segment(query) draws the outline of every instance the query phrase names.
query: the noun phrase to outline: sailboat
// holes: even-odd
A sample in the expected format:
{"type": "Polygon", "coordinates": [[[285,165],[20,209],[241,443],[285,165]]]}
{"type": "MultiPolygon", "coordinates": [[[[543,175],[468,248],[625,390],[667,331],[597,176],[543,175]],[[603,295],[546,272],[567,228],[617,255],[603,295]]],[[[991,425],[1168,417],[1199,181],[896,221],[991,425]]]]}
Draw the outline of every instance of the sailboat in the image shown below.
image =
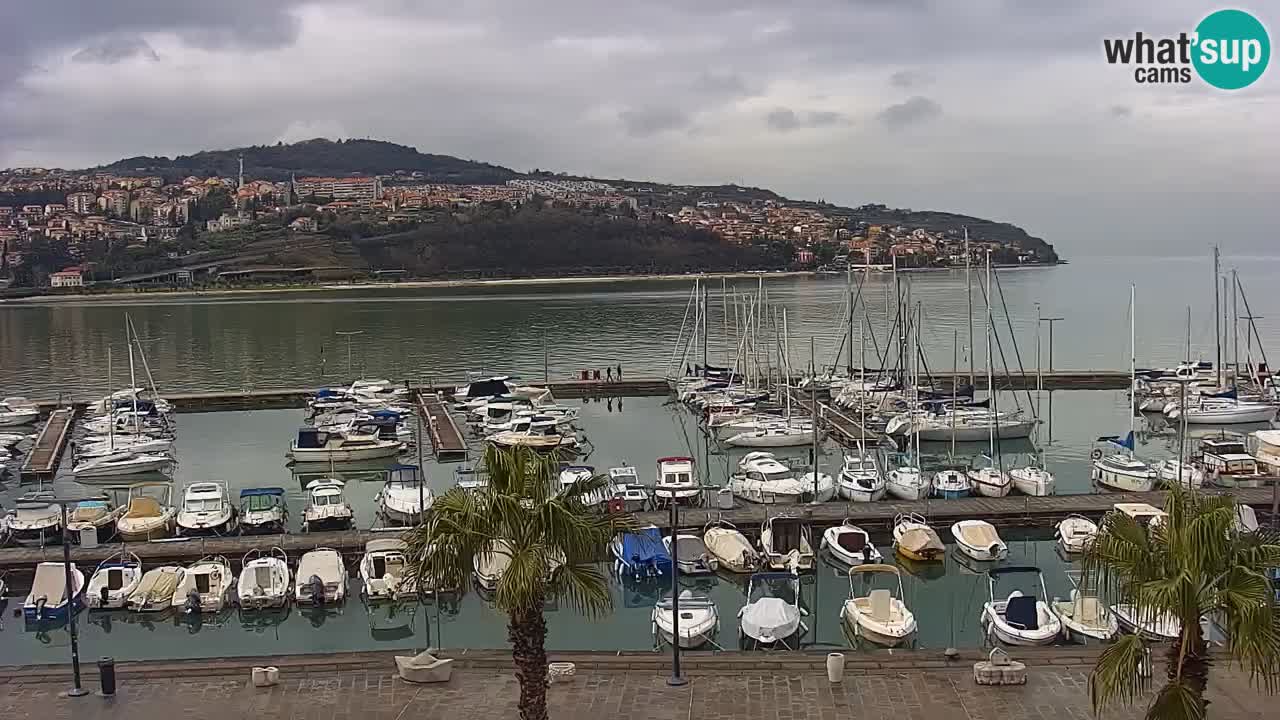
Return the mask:
{"type": "Polygon", "coordinates": [[[996,435],[999,424],[998,417],[994,407],[997,392],[994,380],[993,368],[994,364],[991,340],[992,325],[991,280],[991,260],[989,249],[986,255],[986,360],[988,375],[988,392],[992,403],[993,422],[988,423],[988,453],[985,457],[989,464],[981,467],[974,467],[967,473],[972,483],[974,492],[985,497],[1006,497],[1013,488],[1012,478],[1003,470],[996,435]]]}
{"type": "MultiPolygon", "coordinates": [[[[1126,450],[1107,453],[1101,448],[1092,449],[1093,468],[1091,472],[1093,481],[1108,488],[1129,492],[1145,492],[1153,489],[1157,477],[1150,467],[1134,455],[1134,412],[1130,408],[1130,431],[1123,440],[1113,436],[1103,437],[1098,440],[1126,450]]],[[[1130,327],[1131,395],[1136,389],[1135,304],[1136,288],[1131,284],[1130,303],[1130,327]]]]}
{"type": "MultiPolygon", "coordinates": [[[[910,438],[914,443],[909,442],[908,451],[915,450],[908,457],[906,464],[896,467],[889,472],[886,482],[887,493],[899,499],[911,501],[925,499],[931,491],[930,483],[918,465],[920,453],[918,426],[914,426],[910,438]]],[[[910,384],[914,403],[918,403],[917,375],[910,384]]],[[[913,359],[918,362],[918,349],[913,355],[913,359]]]]}

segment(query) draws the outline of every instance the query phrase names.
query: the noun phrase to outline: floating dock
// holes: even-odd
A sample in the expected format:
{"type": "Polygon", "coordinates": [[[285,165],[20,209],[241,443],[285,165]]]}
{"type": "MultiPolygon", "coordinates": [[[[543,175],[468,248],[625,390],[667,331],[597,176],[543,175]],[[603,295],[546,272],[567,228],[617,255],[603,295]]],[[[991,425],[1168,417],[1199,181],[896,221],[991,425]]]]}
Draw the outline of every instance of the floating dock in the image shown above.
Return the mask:
{"type": "MultiPolygon", "coordinates": [[[[887,534],[898,514],[914,513],[925,517],[947,539],[949,524],[962,519],[984,519],[1001,528],[1049,528],[1069,515],[1078,514],[1098,520],[1118,502],[1141,502],[1163,508],[1164,491],[1143,493],[1099,493],[1042,497],[1010,496],[1003,498],[969,498],[907,502],[883,501],[868,503],[829,503],[781,506],[773,505],[738,504],[734,509],[681,508],[679,527],[699,532],[706,523],[716,520],[730,521],[746,534],[755,535],[767,517],[801,517],[817,531],[850,520],[870,531],[887,534]]],[[[302,553],[320,546],[339,550],[354,565],[369,540],[397,536],[395,529],[379,531],[357,530],[276,535],[197,538],[129,544],[128,548],[149,566],[159,563],[188,563],[208,555],[223,555],[236,564],[248,550],[280,547],[295,561],[302,553]]],[[[58,545],[41,548],[0,548],[0,570],[27,575],[42,561],[62,562],[62,550],[58,545]]],[[[1231,495],[1239,502],[1264,511],[1272,506],[1274,489],[1266,488],[1203,491],[1231,495]]],[[[72,547],[72,560],[88,571],[119,550],[120,544],[105,544],[94,548],[72,547]]],[[[650,523],[669,531],[669,510],[636,513],[636,521],[642,525],[650,523]]]]}
{"type": "Polygon", "coordinates": [[[417,403],[421,424],[428,429],[433,453],[437,460],[444,462],[466,460],[468,452],[468,447],[463,434],[442,398],[438,394],[418,392],[417,403]]]}
{"type": "Polygon", "coordinates": [[[74,424],[76,409],[69,407],[63,407],[53,410],[37,437],[34,445],[28,454],[21,468],[22,475],[43,478],[51,477],[56,471],[74,424]]]}

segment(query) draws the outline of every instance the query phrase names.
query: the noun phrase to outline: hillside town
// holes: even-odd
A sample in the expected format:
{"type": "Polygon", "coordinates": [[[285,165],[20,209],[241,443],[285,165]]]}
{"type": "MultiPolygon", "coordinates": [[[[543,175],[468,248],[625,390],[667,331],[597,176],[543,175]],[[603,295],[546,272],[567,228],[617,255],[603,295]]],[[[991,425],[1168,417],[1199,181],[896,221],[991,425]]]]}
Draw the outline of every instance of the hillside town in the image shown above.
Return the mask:
{"type": "Polygon", "coordinates": [[[34,167],[0,171],[0,287],[13,283],[35,251],[54,252],[69,258],[69,265],[28,280],[32,286],[75,289],[95,281],[90,249],[135,251],[165,249],[164,258],[178,266],[188,254],[177,240],[203,239],[216,246],[219,236],[272,222],[294,237],[316,234],[333,218],[355,218],[375,226],[401,227],[429,221],[430,212],[465,212],[470,208],[493,204],[516,208],[537,198],[561,208],[633,218],[642,223],[671,223],[707,231],[731,243],[783,243],[791,247],[792,269],[843,269],[850,264],[897,265],[915,268],[952,266],[964,263],[966,244],[973,259],[991,248],[1006,262],[1032,263],[1045,261],[1034,250],[975,236],[968,241],[959,227],[943,231],[860,221],[825,208],[774,197],[737,199],[720,188],[611,183],[558,177],[523,177],[496,184],[456,184],[423,182],[423,173],[402,171],[385,175],[336,177],[295,176],[281,182],[245,177],[242,158],[237,177],[187,177],[170,181],[160,176],[135,176],[104,172],[76,172],[34,167]],[[31,201],[4,205],[5,197],[31,201]]]}

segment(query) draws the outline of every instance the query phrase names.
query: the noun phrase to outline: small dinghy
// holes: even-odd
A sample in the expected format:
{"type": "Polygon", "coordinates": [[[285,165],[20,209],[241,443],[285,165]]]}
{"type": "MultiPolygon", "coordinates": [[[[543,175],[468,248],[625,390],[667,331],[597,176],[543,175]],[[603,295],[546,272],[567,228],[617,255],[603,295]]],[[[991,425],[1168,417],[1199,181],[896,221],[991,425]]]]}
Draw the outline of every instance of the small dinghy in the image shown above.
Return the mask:
{"type": "Polygon", "coordinates": [[[791,573],[758,573],[751,576],[747,604],[739,610],[741,644],[744,648],[781,646],[787,649],[794,649],[792,638],[802,631],[802,611],[799,605],[799,577],[791,573]]]}
{"type": "Polygon", "coordinates": [[[231,605],[232,596],[236,586],[236,578],[227,559],[221,556],[203,558],[187,568],[173,595],[172,606],[180,609],[186,615],[219,612],[231,605]]]}
{"type": "Polygon", "coordinates": [[[1115,604],[1109,608],[1124,631],[1138,635],[1147,640],[1158,642],[1174,641],[1180,638],[1182,629],[1181,621],[1175,616],[1163,613],[1158,614],[1148,609],[1139,615],[1137,608],[1129,604],[1115,604]]]}
{"type": "Polygon", "coordinates": [[[172,601],[185,572],[183,568],[176,566],[164,566],[146,570],[137,588],[127,599],[127,608],[135,612],[155,612],[167,610],[172,606],[172,601]]]}
{"type": "Polygon", "coordinates": [[[774,517],[768,519],[762,524],[760,541],[765,563],[771,569],[796,573],[812,571],[814,567],[814,554],[810,539],[810,529],[803,519],[788,517],[774,517]]]}
{"type": "Polygon", "coordinates": [[[42,562],[37,565],[31,589],[23,605],[23,616],[25,620],[33,622],[60,621],[68,619],[70,613],[77,612],[81,606],[85,580],[82,573],[74,564],[70,564],[71,588],[70,598],[67,593],[67,569],[62,562],[42,562]]]}
{"type": "Polygon", "coordinates": [[[923,517],[917,514],[908,514],[900,514],[895,518],[893,531],[894,543],[898,554],[909,560],[927,562],[944,559],[946,549],[936,531],[931,528],[923,517]]]}
{"type": "Polygon", "coordinates": [[[704,527],[703,541],[707,549],[718,561],[720,568],[736,573],[752,573],[759,567],[760,561],[759,553],[736,527],[726,521],[714,521],[704,527]]]}
{"type": "Polygon", "coordinates": [[[280,608],[287,605],[291,588],[291,576],[285,552],[277,546],[267,552],[257,549],[250,550],[243,558],[242,570],[237,585],[238,604],[241,609],[251,611],[280,608]]]}
{"type": "MultiPolygon", "coordinates": [[[[695,595],[692,590],[681,590],[678,598],[679,612],[679,647],[687,649],[698,648],[712,641],[719,629],[719,619],[717,607],[710,598],[704,595],[695,595]]],[[[675,611],[672,599],[669,595],[659,600],[655,606],[652,615],[653,630],[657,640],[671,644],[675,633],[675,611]]]]}
{"type": "Polygon", "coordinates": [[[1083,552],[1099,531],[1097,524],[1082,515],[1071,515],[1058,523],[1055,534],[1058,546],[1064,552],[1070,554],[1083,552]]]}
{"type": "Polygon", "coordinates": [[[663,536],[662,542],[669,555],[675,558],[681,575],[711,574],[718,568],[719,562],[717,558],[710,553],[702,538],[691,534],[679,534],[673,539],[677,546],[673,554],[672,549],[673,538],[669,536],[663,536]]]}
{"type": "Polygon", "coordinates": [[[841,615],[851,633],[855,636],[886,647],[897,647],[914,635],[917,628],[915,617],[905,605],[900,571],[896,566],[880,564],[855,565],[849,569],[850,595],[843,605],[841,615]],[[870,583],[871,579],[880,574],[890,574],[896,580],[897,596],[889,589],[872,589],[867,595],[859,595],[855,580],[861,578],[870,583]]]}
{"type": "Polygon", "coordinates": [[[1038,646],[1051,644],[1062,631],[1062,625],[1057,615],[1051,611],[1044,598],[1047,594],[1041,571],[1029,565],[993,569],[988,572],[990,599],[983,607],[981,622],[986,631],[1005,645],[1038,646]],[[998,578],[1015,574],[1034,574],[1038,579],[1039,595],[1026,595],[1015,589],[1003,600],[995,600],[998,578]]]}
{"type": "Polygon", "coordinates": [[[995,527],[986,521],[978,520],[964,520],[954,523],[951,527],[951,533],[957,544],[958,549],[966,555],[975,560],[986,562],[1000,560],[1008,555],[1008,548],[998,534],[995,527]]]}
{"type": "Polygon", "coordinates": [[[845,565],[853,566],[865,564],[869,565],[879,563],[883,559],[881,554],[871,541],[869,534],[847,518],[841,525],[832,527],[824,531],[820,548],[825,548],[833,559],[845,565]]]}
{"type": "Polygon", "coordinates": [[[1077,590],[1072,590],[1070,599],[1065,601],[1055,599],[1050,608],[1061,622],[1066,635],[1070,640],[1085,641],[1091,639],[1105,641],[1112,639],[1119,631],[1118,620],[1097,597],[1083,595],[1077,590]]]}
{"type": "Polygon", "coordinates": [[[620,577],[639,580],[670,575],[672,568],[672,560],[664,544],[659,530],[654,526],[647,526],[636,531],[617,535],[610,544],[611,553],[614,557],[614,571],[620,577]]]}
{"type": "Polygon", "coordinates": [[[348,582],[347,572],[339,552],[329,548],[318,548],[304,554],[299,561],[295,576],[294,591],[295,601],[300,604],[316,606],[344,603],[347,594],[348,582]]]}
{"type": "Polygon", "coordinates": [[[950,499],[968,497],[971,491],[971,483],[969,478],[966,474],[955,469],[944,469],[936,472],[931,480],[932,494],[935,498],[950,499]]]}
{"type": "Polygon", "coordinates": [[[360,574],[364,596],[370,602],[410,598],[416,595],[416,590],[412,583],[406,582],[406,563],[405,552],[407,545],[403,540],[396,538],[379,538],[366,542],[365,551],[360,564],[360,574]]]}
{"type": "Polygon", "coordinates": [[[87,607],[93,609],[120,609],[126,606],[129,599],[139,587],[144,574],[141,561],[136,554],[123,550],[103,560],[90,578],[87,588],[85,600],[87,607]]]}
{"type": "Polygon", "coordinates": [[[201,535],[229,535],[234,533],[238,526],[235,508],[232,504],[225,484],[213,482],[199,482],[189,485],[185,490],[182,508],[177,515],[178,534],[186,536],[201,535]]]}

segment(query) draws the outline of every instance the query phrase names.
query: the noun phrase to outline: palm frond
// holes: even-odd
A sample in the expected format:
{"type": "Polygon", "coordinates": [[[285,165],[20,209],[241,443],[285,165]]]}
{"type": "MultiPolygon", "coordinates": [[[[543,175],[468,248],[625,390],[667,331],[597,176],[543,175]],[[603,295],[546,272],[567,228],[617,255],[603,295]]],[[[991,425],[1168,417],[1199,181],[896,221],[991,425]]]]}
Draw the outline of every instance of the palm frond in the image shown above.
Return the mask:
{"type": "Polygon", "coordinates": [[[555,577],[553,588],[556,597],[564,600],[577,612],[590,617],[601,617],[612,609],[612,600],[607,579],[596,564],[567,564],[560,568],[555,577]]]}
{"type": "Polygon", "coordinates": [[[1147,720],[1204,720],[1206,715],[1203,701],[1198,698],[1196,693],[1188,684],[1181,682],[1169,682],[1161,688],[1148,708],[1146,715],[1147,720]]]}
{"type": "Polygon", "coordinates": [[[1148,656],[1145,644],[1138,635],[1125,635],[1103,650],[1089,678],[1089,684],[1092,704],[1095,715],[1106,705],[1118,700],[1126,704],[1133,704],[1149,686],[1150,680],[1147,673],[1140,672],[1140,666],[1148,656]]]}

